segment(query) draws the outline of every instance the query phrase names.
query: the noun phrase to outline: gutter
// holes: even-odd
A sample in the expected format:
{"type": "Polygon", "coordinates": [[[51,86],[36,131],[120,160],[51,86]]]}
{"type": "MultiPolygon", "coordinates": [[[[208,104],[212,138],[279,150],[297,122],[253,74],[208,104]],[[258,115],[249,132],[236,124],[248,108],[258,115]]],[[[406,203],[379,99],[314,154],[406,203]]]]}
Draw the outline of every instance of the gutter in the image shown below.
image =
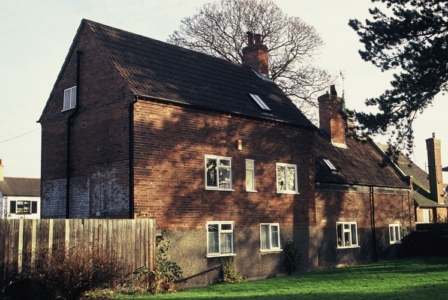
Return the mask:
{"type": "Polygon", "coordinates": [[[81,57],[83,52],[79,50],[75,53],[77,54],[76,75],[76,101],[74,109],[67,119],[67,129],[66,133],[67,133],[66,139],[67,143],[66,160],[66,210],[65,214],[66,219],[70,219],[70,211],[69,207],[70,203],[70,190],[71,162],[70,164],[71,156],[71,129],[74,119],[76,115],[79,110],[79,105],[80,83],[81,82],[80,77],[80,71],[81,57]]]}

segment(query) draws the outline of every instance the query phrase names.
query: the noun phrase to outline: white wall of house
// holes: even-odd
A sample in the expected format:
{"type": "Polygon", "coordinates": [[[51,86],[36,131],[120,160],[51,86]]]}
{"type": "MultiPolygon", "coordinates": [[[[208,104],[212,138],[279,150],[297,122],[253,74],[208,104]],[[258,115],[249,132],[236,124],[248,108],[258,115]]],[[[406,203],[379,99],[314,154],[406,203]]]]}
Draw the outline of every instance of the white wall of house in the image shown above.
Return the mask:
{"type": "Polygon", "coordinates": [[[0,198],[2,201],[0,211],[2,219],[40,219],[41,215],[41,202],[40,197],[31,197],[9,196],[3,196],[0,198]]]}

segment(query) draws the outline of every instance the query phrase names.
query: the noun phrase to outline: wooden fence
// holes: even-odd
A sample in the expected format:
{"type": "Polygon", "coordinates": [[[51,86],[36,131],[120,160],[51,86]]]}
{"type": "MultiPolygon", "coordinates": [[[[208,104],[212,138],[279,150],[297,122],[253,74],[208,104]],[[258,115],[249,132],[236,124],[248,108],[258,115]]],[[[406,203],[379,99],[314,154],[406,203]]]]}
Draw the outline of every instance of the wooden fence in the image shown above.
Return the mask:
{"type": "Polygon", "coordinates": [[[35,267],[38,253],[42,253],[42,249],[47,249],[51,256],[52,249],[58,245],[65,245],[65,250],[82,245],[88,249],[101,249],[109,253],[113,253],[120,267],[120,272],[123,272],[123,276],[130,274],[141,266],[146,266],[152,269],[155,265],[156,237],[156,231],[155,220],[151,219],[132,220],[112,219],[56,219],[26,220],[22,219],[12,220],[0,219],[0,278],[23,272],[28,272],[35,267]]]}

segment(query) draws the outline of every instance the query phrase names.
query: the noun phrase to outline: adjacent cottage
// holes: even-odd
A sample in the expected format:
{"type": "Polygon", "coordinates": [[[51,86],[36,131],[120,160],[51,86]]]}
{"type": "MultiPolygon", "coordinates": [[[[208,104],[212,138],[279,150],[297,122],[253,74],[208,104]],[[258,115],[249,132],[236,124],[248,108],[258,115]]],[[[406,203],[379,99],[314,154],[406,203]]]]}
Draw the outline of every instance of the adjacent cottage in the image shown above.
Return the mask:
{"type": "Polygon", "coordinates": [[[300,249],[304,269],[375,259],[377,252],[390,250],[399,239],[398,229],[412,226],[410,212],[404,209],[409,193],[409,184],[383,158],[371,143],[346,136],[344,116],[338,109],[326,110],[333,100],[341,101],[336,95],[322,96],[331,99],[321,109],[321,122],[330,124],[319,131],[268,77],[268,51],[259,34],[249,33],[242,64],[237,64],[83,19],[39,121],[42,126],[42,218],[153,218],[171,241],[170,255],[182,268],[189,284],[202,284],[216,281],[222,257],[233,257],[238,271],[248,278],[261,278],[285,273],[283,262],[283,246],[288,239],[293,239],[300,249]],[[336,139],[331,128],[335,118],[339,120],[336,139]],[[329,112],[330,120],[324,121],[329,112]]]}
{"type": "Polygon", "coordinates": [[[41,214],[40,211],[40,179],[36,178],[26,178],[4,177],[4,166],[2,165],[2,161],[0,158],[0,219],[39,219],[41,214]]]}
{"type": "MultiPolygon", "coordinates": [[[[443,182],[442,172],[446,168],[442,168],[441,155],[441,140],[436,138],[434,132],[431,138],[426,139],[426,143],[428,163],[428,169],[429,173],[423,170],[405,156],[401,154],[397,157],[397,165],[402,173],[410,177],[412,181],[413,197],[415,213],[415,223],[422,223],[445,222],[448,208],[447,199],[446,188],[443,182]]],[[[385,153],[388,145],[379,145],[385,153]]]]}
{"type": "Polygon", "coordinates": [[[350,111],[346,110],[343,97],[338,97],[336,90],[332,87],[332,92],[318,98],[319,105],[320,129],[316,134],[314,144],[314,150],[316,167],[315,186],[316,227],[321,233],[318,252],[319,258],[319,266],[328,266],[333,265],[395,257],[397,249],[395,245],[400,243],[401,237],[415,226],[410,185],[408,177],[396,171],[388,158],[376,145],[371,139],[359,139],[355,133],[350,111]]]}

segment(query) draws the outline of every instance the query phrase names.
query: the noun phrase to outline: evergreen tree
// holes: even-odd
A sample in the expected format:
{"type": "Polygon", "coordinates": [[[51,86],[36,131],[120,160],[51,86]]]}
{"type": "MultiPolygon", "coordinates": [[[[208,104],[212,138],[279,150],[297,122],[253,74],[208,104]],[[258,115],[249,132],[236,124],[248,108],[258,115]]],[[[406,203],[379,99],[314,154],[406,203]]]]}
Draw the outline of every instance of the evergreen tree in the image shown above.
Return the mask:
{"type": "Polygon", "coordinates": [[[386,8],[382,11],[378,8],[368,9],[372,17],[363,23],[355,19],[349,21],[349,25],[356,31],[364,45],[364,50],[359,51],[362,58],[378,67],[383,71],[396,70],[391,83],[391,88],[378,97],[365,100],[368,106],[376,106],[379,112],[375,114],[369,113],[357,113],[356,116],[361,128],[370,133],[385,133],[390,127],[394,128],[390,133],[395,139],[394,145],[406,146],[408,154],[412,152],[413,133],[412,126],[415,119],[433,100],[436,95],[447,90],[448,70],[448,1],[428,0],[372,0],[372,2],[383,2],[386,8]]]}

